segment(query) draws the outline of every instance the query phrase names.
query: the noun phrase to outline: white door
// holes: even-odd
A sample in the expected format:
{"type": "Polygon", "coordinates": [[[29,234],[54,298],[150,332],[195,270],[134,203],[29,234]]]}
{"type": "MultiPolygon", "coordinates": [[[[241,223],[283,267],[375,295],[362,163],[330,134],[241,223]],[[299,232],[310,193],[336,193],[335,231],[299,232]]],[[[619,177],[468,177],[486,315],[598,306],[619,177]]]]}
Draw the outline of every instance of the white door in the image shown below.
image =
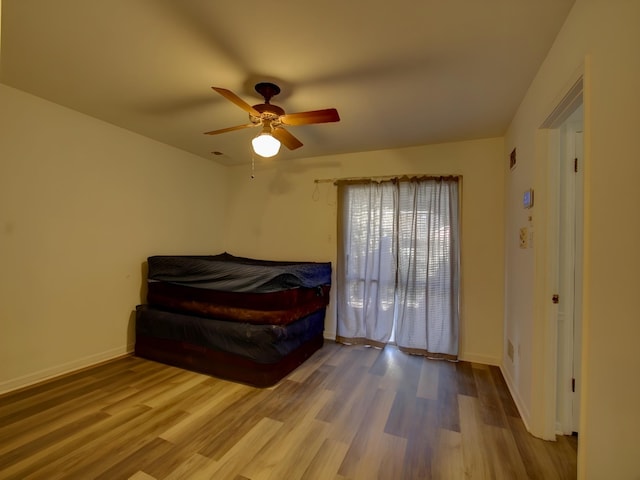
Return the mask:
{"type": "Polygon", "coordinates": [[[572,432],[579,432],[581,363],[582,347],[582,307],[583,299],[582,292],[583,264],[582,260],[583,256],[583,141],[583,134],[582,129],[575,133],[575,153],[577,168],[575,174],[575,233],[574,296],[573,323],[573,381],[572,404],[572,432]]]}
{"type": "Polygon", "coordinates": [[[582,299],[582,227],[583,197],[582,178],[583,164],[582,159],[583,145],[582,122],[582,110],[580,106],[564,123],[561,128],[561,143],[558,217],[559,225],[558,254],[558,273],[559,301],[557,315],[558,343],[557,402],[557,428],[560,433],[567,434],[578,432],[580,400],[579,396],[580,378],[582,299]]]}

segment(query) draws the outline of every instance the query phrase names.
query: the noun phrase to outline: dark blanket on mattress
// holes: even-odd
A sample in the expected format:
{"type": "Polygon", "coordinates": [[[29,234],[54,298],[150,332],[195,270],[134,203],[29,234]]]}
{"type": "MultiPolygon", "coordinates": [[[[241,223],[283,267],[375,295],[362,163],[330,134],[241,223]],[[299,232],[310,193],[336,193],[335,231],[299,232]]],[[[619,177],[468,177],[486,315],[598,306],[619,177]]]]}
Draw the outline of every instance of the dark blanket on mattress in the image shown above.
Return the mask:
{"type": "Polygon", "coordinates": [[[307,288],[303,287],[267,293],[237,292],[228,292],[187,286],[165,282],[153,282],[148,284],[147,303],[151,306],[162,309],[214,318],[261,324],[285,325],[327,306],[329,299],[330,286],[326,285],[313,288],[307,288]]]}
{"type": "Polygon", "coordinates": [[[331,284],[331,262],[286,262],[259,260],[234,256],[227,253],[217,255],[205,256],[152,256],[148,258],[148,282],[161,281],[202,288],[224,291],[261,293],[301,287],[311,288],[331,284]]]}
{"type": "Polygon", "coordinates": [[[324,327],[325,308],[319,310],[285,326],[279,325],[259,325],[214,319],[171,312],[144,305],[138,305],[136,313],[136,335],[140,336],[181,341],[219,351],[234,353],[263,364],[275,363],[310,339],[322,334],[324,327]]]}

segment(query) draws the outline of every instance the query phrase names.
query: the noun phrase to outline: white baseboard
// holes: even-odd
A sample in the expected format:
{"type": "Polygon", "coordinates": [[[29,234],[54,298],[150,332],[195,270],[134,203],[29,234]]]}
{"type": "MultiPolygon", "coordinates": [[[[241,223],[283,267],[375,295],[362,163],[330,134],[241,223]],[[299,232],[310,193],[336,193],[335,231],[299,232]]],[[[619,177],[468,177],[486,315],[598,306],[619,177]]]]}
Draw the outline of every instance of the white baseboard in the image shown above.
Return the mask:
{"type": "Polygon", "coordinates": [[[323,334],[324,339],[326,340],[330,340],[335,341],[336,337],[336,332],[332,332],[324,331],[323,334]]]}
{"type": "Polygon", "coordinates": [[[106,361],[134,352],[134,344],[120,347],[77,359],[73,361],[51,367],[0,383],[0,394],[3,394],[63,375],[106,361]]]}
{"type": "Polygon", "coordinates": [[[501,363],[499,359],[494,357],[484,355],[469,353],[464,353],[459,356],[459,360],[469,362],[495,366],[500,366],[501,363]]]}
{"type": "Polygon", "coordinates": [[[515,388],[515,383],[513,379],[510,375],[507,369],[501,364],[499,366],[506,383],[509,390],[527,431],[531,434],[530,421],[530,414],[528,410],[525,406],[518,392],[517,388],[515,388]]]}

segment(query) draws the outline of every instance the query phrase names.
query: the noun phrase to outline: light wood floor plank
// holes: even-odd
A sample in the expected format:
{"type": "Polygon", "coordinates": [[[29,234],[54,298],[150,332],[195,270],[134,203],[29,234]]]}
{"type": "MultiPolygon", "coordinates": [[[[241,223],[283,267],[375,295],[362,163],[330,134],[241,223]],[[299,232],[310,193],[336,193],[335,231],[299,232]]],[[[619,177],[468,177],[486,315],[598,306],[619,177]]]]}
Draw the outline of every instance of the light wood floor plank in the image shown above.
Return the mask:
{"type": "Polygon", "coordinates": [[[155,410],[149,409],[125,422],[120,423],[106,431],[101,428],[92,433],[91,437],[84,436],[84,443],[72,451],[50,463],[48,467],[54,469],[56,473],[51,475],[50,479],[62,479],[74,476],[78,478],[87,478],[97,471],[103,472],[118,464],[130,456],[135,459],[138,451],[144,448],[147,443],[155,442],[164,446],[169,443],[157,437],[165,425],[173,423],[184,417],[185,413],[174,410],[167,405],[155,410]],[[96,444],[103,444],[102,449],[96,452],[96,444]],[[111,443],[104,445],[105,437],[111,439],[111,443]]]}
{"type": "MultiPolygon", "coordinates": [[[[139,467],[144,471],[150,466],[163,462],[164,457],[170,453],[173,447],[171,443],[157,437],[143,444],[139,448],[125,456],[119,456],[120,461],[113,463],[109,458],[102,462],[95,462],[84,466],[84,468],[76,470],[73,475],[79,478],[92,478],[92,472],[101,471],[102,473],[94,477],[97,480],[110,480],[120,478],[126,478],[134,474],[139,467]]],[[[70,478],[66,474],[59,478],[70,478]]]]}
{"type": "Polygon", "coordinates": [[[496,427],[491,425],[482,425],[483,438],[489,446],[488,451],[490,454],[491,463],[495,466],[495,479],[501,479],[508,480],[516,478],[526,478],[527,474],[523,462],[515,445],[511,433],[508,429],[496,427]]]}
{"type": "Polygon", "coordinates": [[[294,442],[290,444],[290,447],[285,449],[285,454],[266,477],[261,471],[257,476],[247,477],[252,479],[259,480],[263,478],[271,480],[289,479],[294,480],[300,479],[304,474],[308,467],[315,457],[327,436],[328,424],[314,419],[308,424],[302,425],[297,429],[296,434],[291,436],[294,442]]]}
{"type": "Polygon", "coordinates": [[[158,407],[184,394],[189,397],[193,389],[197,390],[199,386],[205,382],[207,378],[199,377],[194,377],[189,374],[184,377],[184,379],[180,379],[172,382],[166,390],[151,397],[144,400],[142,403],[152,408],[158,407]]]}
{"type": "Polygon", "coordinates": [[[335,477],[340,466],[348,450],[349,444],[338,442],[329,438],[326,438],[304,472],[301,478],[303,480],[329,479],[335,477]]]}
{"type": "Polygon", "coordinates": [[[64,428],[81,422],[82,418],[96,413],[95,403],[104,396],[104,392],[97,390],[82,398],[82,405],[79,409],[75,402],[68,402],[49,410],[42,411],[24,419],[10,424],[2,428],[4,440],[0,445],[0,465],[9,451],[35,442],[64,428]]]}
{"type": "Polygon", "coordinates": [[[128,480],[157,480],[156,478],[141,471],[139,471],[128,477],[128,480]]]}
{"type": "MultiPolygon", "coordinates": [[[[286,462],[285,458],[299,458],[306,448],[305,441],[322,440],[326,426],[324,423],[310,418],[306,418],[296,425],[283,427],[279,432],[273,443],[260,451],[239,473],[253,480],[267,480],[272,478],[291,478],[286,476],[279,477],[279,473],[283,470],[289,470],[291,476],[294,471],[304,466],[291,462],[286,462]]],[[[316,449],[311,454],[310,462],[319,449],[320,444],[311,444],[311,449],[316,449]]]]}
{"type": "MultiPolygon", "coordinates": [[[[57,472],[51,469],[52,464],[64,458],[66,462],[73,454],[93,440],[100,438],[101,432],[107,432],[115,430],[120,426],[140,417],[145,412],[149,411],[149,407],[139,406],[110,417],[103,412],[96,412],[101,416],[85,428],[73,435],[68,435],[60,439],[56,443],[45,446],[34,445],[33,449],[12,460],[9,465],[2,465],[2,478],[9,478],[22,479],[35,472],[41,470],[57,472]]],[[[116,441],[114,437],[110,440],[116,441]]]]}
{"type": "Polygon", "coordinates": [[[331,354],[329,349],[320,349],[299,367],[289,374],[288,379],[292,381],[300,382],[304,382],[308,377],[311,374],[319,368],[323,366],[326,368],[333,367],[328,363],[331,354]]]}
{"type": "Polygon", "coordinates": [[[265,417],[253,428],[245,435],[223,456],[216,463],[216,468],[210,469],[211,478],[232,479],[236,477],[244,466],[251,462],[256,455],[269,443],[283,425],[282,422],[276,421],[265,417]]]}
{"type": "Polygon", "coordinates": [[[491,460],[491,451],[492,445],[485,438],[483,432],[483,424],[477,399],[471,397],[460,395],[458,401],[460,412],[460,423],[462,438],[463,455],[465,468],[465,478],[476,480],[492,480],[496,479],[496,467],[491,460]]]}
{"type": "Polygon", "coordinates": [[[259,411],[260,406],[268,396],[265,391],[253,390],[240,399],[228,405],[224,410],[204,424],[203,428],[199,429],[200,441],[203,445],[198,451],[202,454],[213,459],[218,460],[260,422],[264,415],[259,411]]]}
{"type": "Polygon", "coordinates": [[[440,406],[439,402],[426,399],[419,397],[414,400],[413,411],[414,417],[411,429],[406,431],[407,439],[407,445],[404,460],[404,469],[403,478],[430,478],[434,456],[434,450],[440,422],[440,406]]]}
{"type": "Polygon", "coordinates": [[[443,428],[458,432],[461,432],[460,419],[460,410],[458,406],[458,393],[457,370],[455,364],[447,361],[436,361],[439,369],[438,410],[438,424],[439,428],[443,428]]]}
{"type": "Polygon", "coordinates": [[[366,375],[363,370],[361,380],[351,386],[346,386],[339,390],[334,395],[326,405],[319,413],[317,418],[331,424],[332,428],[329,437],[339,442],[350,444],[355,436],[361,423],[370,405],[373,401],[379,379],[372,375],[366,375]]]}
{"type": "Polygon", "coordinates": [[[192,465],[191,471],[183,475],[179,476],[173,475],[181,468],[179,467],[168,476],[162,476],[157,480],[178,479],[182,480],[201,479],[215,479],[214,473],[219,467],[218,462],[209,458],[195,453],[195,457],[197,460],[197,464],[192,465]]]}
{"type": "Polygon", "coordinates": [[[423,362],[420,377],[417,394],[420,397],[432,400],[437,400],[438,396],[438,381],[439,373],[437,366],[437,362],[433,361],[423,362]]]}
{"type": "Polygon", "coordinates": [[[217,462],[209,458],[197,453],[190,456],[169,473],[165,475],[161,475],[157,480],[173,480],[206,479],[212,478],[213,471],[218,468],[217,462]]]}
{"type": "Polygon", "coordinates": [[[378,389],[375,394],[373,399],[361,421],[356,434],[338,472],[342,475],[366,478],[366,473],[358,473],[361,468],[377,468],[380,458],[380,445],[375,442],[385,435],[385,425],[397,394],[388,390],[378,389]]]}
{"type": "Polygon", "coordinates": [[[115,414],[121,411],[125,411],[130,408],[137,405],[141,405],[155,397],[173,389],[174,385],[171,383],[171,379],[184,378],[184,373],[177,369],[173,368],[171,370],[161,371],[155,374],[149,379],[145,379],[136,385],[136,391],[131,395],[126,397],[103,408],[106,413],[115,414]]]}
{"type": "Polygon", "coordinates": [[[209,402],[200,404],[199,408],[190,412],[191,414],[164,431],[158,436],[175,444],[182,443],[192,436],[195,430],[207,420],[216,415],[224,409],[233,405],[244,395],[246,387],[239,384],[231,384],[226,388],[210,398],[209,402]]]}
{"type": "MultiPolygon", "coordinates": [[[[377,467],[372,473],[377,473],[377,478],[382,479],[390,479],[403,478],[404,462],[407,444],[407,439],[387,434],[382,434],[374,445],[371,445],[372,450],[378,454],[375,456],[377,467]]],[[[375,474],[368,478],[376,478],[375,474]]]]}
{"type": "Polygon", "coordinates": [[[476,368],[473,372],[477,389],[480,412],[483,419],[484,423],[504,428],[506,428],[507,424],[506,416],[502,408],[502,403],[499,398],[492,380],[491,375],[489,370],[476,368]]]}
{"type": "Polygon", "coordinates": [[[317,413],[334,393],[326,391],[321,393],[319,398],[307,403],[304,408],[297,410],[293,416],[285,422],[276,434],[274,441],[267,445],[243,468],[237,472],[253,480],[264,480],[274,478],[298,478],[302,475],[322,444],[327,435],[328,425],[324,422],[316,420],[317,413]],[[301,462],[300,458],[305,458],[305,463],[301,462]]]}
{"type": "Polygon", "coordinates": [[[461,433],[443,429],[439,429],[436,436],[436,441],[433,452],[432,473],[433,480],[456,480],[465,478],[465,468],[463,451],[462,446],[462,435],[461,433]]]}
{"type": "Polygon", "coordinates": [[[358,346],[345,346],[329,343],[285,379],[269,389],[259,389],[128,356],[0,397],[0,479],[117,479],[152,480],[203,479],[264,480],[479,479],[575,479],[577,439],[561,436],[556,443],[533,438],[525,429],[498,367],[472,363],[436,361],[405,354],[390,346],[382,350],[358,346]]]}

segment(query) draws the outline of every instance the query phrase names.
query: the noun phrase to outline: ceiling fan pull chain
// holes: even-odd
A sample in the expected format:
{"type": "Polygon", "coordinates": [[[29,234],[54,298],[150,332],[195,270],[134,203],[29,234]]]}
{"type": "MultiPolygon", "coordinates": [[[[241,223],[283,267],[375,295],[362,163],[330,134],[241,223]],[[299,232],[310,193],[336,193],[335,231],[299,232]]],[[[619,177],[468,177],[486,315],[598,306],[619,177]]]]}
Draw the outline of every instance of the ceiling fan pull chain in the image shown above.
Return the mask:
{"type": "Polygon", "coordinates": [[[255,156],[252,150],[251,157],[251,174],[250,178],[253,179],[255,178],[255,156]]]}

